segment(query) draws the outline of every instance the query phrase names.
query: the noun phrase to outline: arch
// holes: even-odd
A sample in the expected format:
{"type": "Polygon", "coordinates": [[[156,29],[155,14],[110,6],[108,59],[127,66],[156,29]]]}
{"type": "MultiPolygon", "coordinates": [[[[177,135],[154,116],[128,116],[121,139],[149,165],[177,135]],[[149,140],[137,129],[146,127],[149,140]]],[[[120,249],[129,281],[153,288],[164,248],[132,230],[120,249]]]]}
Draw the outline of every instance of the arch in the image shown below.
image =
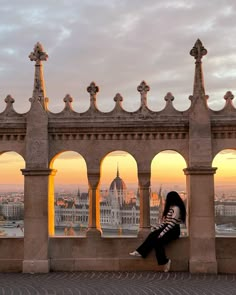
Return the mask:
{"type": "Polygon", "coordinates": [[[128,233],[137,235],[138,226],[132,220],[132,208],[134,205],[139,214],[138,198],[137,194],[138,188],[137,165],[136,161],[132,155],[125,151],[117,150],[107,154],[102,160],[100,168],[100,172],[101,176],[100,181],[100,201],[101,207],[105,208],[106,206],[109,213],[106,223],[102,215],[104,211],[100,210],[101,214],[101,227],[103,232],[103,236],[107,236],[111,233],[120,235],[128,233]]]}
{"type": "Polygon", "coordinates": [[[87,168],[85,160],[79,153],[72,151],[63,151],[53,157],[50,163],[50,168],[57,171],[57,173],[50,176],[49,193],[49,235],[67,235],[71,236],[76,235],[84,235],[87,227],[88,219],[88,191],[87,168]]]}
{"type": "Polygon", "coordinates": [[[151,179],[152,187],[156,182],[160,186],[162,183],[162,190],[166,185],[166,190],[174,190],[182,191],[185,187],[185,178],[183,170],[186,164],[185,158],[178,152],[174,150],[163,150],[156,155],[152,160],[151,165],[151,179]],[[174,166],[178,169],[173,169],[174,166]],[[175,184],[173,188],[173,184],[175,184]],[[158,168],[155,170],[153,169],[158,168]],[[168,174],[168,180],[167,176],[168,174]],[[171,175],[170,173],[171,170],[171,175]]]}
{"type": "MultiPolygon", "coordinates": [[[[154,222],[154,225],[161,222],[162,214],[164,206],[165,198],[168,192],[174,190],[178,192],[186,203],[186,211],[187,209],[186,186],[186,177],[183,171],[186,165],[185,158],[181,154],[174,150],[164,150],[158,153],[153,159],[151,165],[151,185],[150,208],[150,216],[151,222],[154,222]]],[[[182,235],[186,235],[186,229],[184,226],[181,231],[182,235]]]]}
{"type": "Polygon", "coordinates": [[[236,195],[235,191],[236,185],[235,186],[236,172],[236,149],[224,149],[217,153],[214,158],[212,162],[212,166],[217,168],[214,181],[215,189],[215,225],[216,235],[225,236],[236,236],[236,224],[235,220],[236,210],[236,195]]]}
{"type": "Polygon", "coordinates": [[[0,153],[0,194],[1,198],[0,203],[0,224],[1,228],[0,233],[2,236],[11,237],[20,237],[24,236],[24,178],[21,172],[25,165],[24,158],[18,153],[14,151],[5,151],[0,153]]]}

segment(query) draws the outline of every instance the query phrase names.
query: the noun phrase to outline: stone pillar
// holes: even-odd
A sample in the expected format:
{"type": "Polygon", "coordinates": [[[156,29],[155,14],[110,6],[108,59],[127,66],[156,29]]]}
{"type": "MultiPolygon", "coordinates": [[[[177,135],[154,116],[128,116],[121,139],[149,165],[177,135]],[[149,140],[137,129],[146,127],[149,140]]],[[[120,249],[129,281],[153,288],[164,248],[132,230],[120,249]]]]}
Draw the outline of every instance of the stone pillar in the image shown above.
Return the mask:
{"type": "Polygon", "coordinates": [[[139,187],[140,203],[140,221],[139,236],[146,236],[147,230],[149,233],[150,229],[150,174],[151,176],[150,171],[148,172],[139,171],[138,174],[139,187]]]}
{"type": "Polygon", "coordinates": [[[52,169],[50,174],[49,177],[48,197],[48,232],[49,236],[54,236],[55,234],[55,209],[54,204],[55,200],[54,191],[54,176],[55,176],[57,171],[56,169],[52,169]]]}
{"type": "Polygon", "coordinates": [[[100,215],[100,193],[99,188],[100,176],[100,172],[94,172],[88,171],[88,175],[89,193],[89,221],[87,235],[88,237],[101,236],[100,215]]]}
{"type": "Polygon", "coordinates": [[[48,186],[49,176],[53,170],[50,169],[37,168],[39,169],[21,169],[24,176],[24,250],[23,273],[46,273],[50,270],[48,255],[48,186]]]}
{"type": "Polygon", "coordinates": [[[54,171],[48,168],[48,115],[45,100],[45,89],[43,75],[43,68],[42,61],[47,60],[47,55],[40,43],[37,43],[29,56],[30,60],[35,62],[35,67],[34,86],[32,98],[30,98],[31,106],[30,110],[27,114],[26,143],[26,155],[25,159],[26,165],[26,169],[21,169],[24,176],[24,250],[23,273],[44,273],[49,272],[50,266],[48,256],[48,205],[49,183],[49,175],[54,171]]]}
{"type": "Polygon", "coordinates": [[[212,147],[211,124],[210,112],[207,103],[208,96],[205,93],[205,89],[203,76],[202,61],[203,56],[207,54],[207,51],[200,40],[197,40],[189,54],[195,58],[195,72],[193,90],[193,95],[190,96],[191,104],[189,115],[189,155],[188,168],[184,170],[187,177],[187,193],[189,200],[189,221],[190,255],[189,268],[191,273],[217,273],[217,267],[215,245],[214,188],[214,177],[215,169],[211,167],[212,159],[212,147]]]}
{"type": "Polygon", "coordinates": [[[187,179],[187,194],[189,198],[189,226],[190,252],[189,269],[191,273],[217,273],[217,266],[215,244],[215,223],[214,200],[214,175],[217,168],[207,167],[190,167],[185,169],[184,169],[187,179]]]}

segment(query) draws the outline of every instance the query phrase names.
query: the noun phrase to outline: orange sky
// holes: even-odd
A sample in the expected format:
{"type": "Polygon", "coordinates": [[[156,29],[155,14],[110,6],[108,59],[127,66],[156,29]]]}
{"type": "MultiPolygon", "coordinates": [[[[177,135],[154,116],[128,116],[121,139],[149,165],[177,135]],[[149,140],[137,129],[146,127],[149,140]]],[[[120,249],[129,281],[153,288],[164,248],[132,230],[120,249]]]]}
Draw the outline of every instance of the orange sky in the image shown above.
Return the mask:
{"type": "MultiPolygon", "coordinates": [[[[152,164],[152,173],[151,184],[153,190],[158,190],[161,183],[164,188],[170,186],[185,186],[185,176],[182,170],[187,167],[184,159],[178,153],[167,151],[161,153],[154,158],[152,164]]],[[[117,165],[119,166],[120,177],[124,180],[127,185],[137,187],[137,166],[133,157],[125,153],[117,151],[108,155],[103,161],[101,169],[101,188],[108,188],[112,180],[116,177],[117,165]]],[[[55,179],[55,183],[56,187],[63,184],[73,184],[76,186],[80,184],[87,185],[86,164],[83,158],[75,152],[68,152],[60,155],[55,161],[53,165],[53,168],[58,170],[55,179]]],[[[215,177],[215,181],[217,185],[234,187],[236,176],[236,152],[232,150],[226,150],[218,154],[213,161],[212,167],[218,167],[215,177]]],[[[0,185],[23,184],[23,177],[20,170],[25,166],[22,157],[13,152],[8,152],[0,155],[0,164],[2,168],[0,171],[0,185]]]]}

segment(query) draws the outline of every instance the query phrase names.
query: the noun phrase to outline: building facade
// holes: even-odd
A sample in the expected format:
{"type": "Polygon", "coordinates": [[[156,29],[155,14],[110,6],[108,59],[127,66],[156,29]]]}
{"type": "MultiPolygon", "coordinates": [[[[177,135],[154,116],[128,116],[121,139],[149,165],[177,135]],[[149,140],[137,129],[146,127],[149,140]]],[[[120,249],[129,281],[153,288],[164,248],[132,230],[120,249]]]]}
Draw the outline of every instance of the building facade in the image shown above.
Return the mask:
{"type": "MultiPolygon", "coordinates": [[[[108,194],[101,199],[100,204],[100,222],[103,236],[116,235],[128,235],[137,236],[140,222],[140,204],[138,195],[127,201],[127,187],[124,181],[119,175],[119,170],[117,170],[117,175],[111,183],[109,189],[108,194]]],[[[85,228],[88,228],[89,212],[89,195],[85,193],[81,194],[79,193],[76,201],[70,202],[65,201],[61,202],[55,206],[55,230],[71,226],[75,229],[78,235],[83,234],[85,228]]],[[[159,221],[159,206],[155,205],[150,205],[150,216],[151,224],[157,225],[159,221]]]]}

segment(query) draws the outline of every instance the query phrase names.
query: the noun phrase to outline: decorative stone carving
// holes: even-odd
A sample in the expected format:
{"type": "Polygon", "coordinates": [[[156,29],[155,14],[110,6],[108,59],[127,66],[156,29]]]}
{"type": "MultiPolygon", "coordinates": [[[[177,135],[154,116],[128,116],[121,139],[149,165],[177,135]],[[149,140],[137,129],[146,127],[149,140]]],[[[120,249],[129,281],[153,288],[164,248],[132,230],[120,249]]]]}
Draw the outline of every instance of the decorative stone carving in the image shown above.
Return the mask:
{"type": "Polygon", "coordinates": [[[227,100],[233,100],[234,98],[234,96],[231,91],[227,91],[225,95],[224,94],[224,98],[227,102],[227,100]]]}
{"type": "Polygon", "coordinates": [[[114,100],[115,102],[120,104],[123,100],[123,98],[120,93],[117,93],[114,98],[114,100]]]}
{"type": "Polygon", "coordinates": [[[164,98],[166,102],[167,102],[171,103],[174,99],[174,97],[171,92],[168,92],[164,98]]]}
{"type": "Polygon", "coordinates": [[[202,42],[198,39],[195,44],[191,51],[190,50],[190,55],[194,57],[196,61],[195,64],[195,73],[193,91],[193,96],[194,98],[201,97],[203,100],[204,102],[204,98],[206,100],[204,84],[204,81],[202,68],[202,64],[201,60],[203,56],[207,54],[207,51],[202,44],[202,42]]]}
{"type": "Polygon", "coordinates": [[[141,94],[145,93],[146,94],[149,90],[150,92],[150,87],[151,86],[147,85],[147,83],[143,80],[137,88],[138,92],[142,93],[141,94]]]}
{"type": "Polygon", "coordinates": [[[40,101],[44,109],[47,109],[47,103],[45,100],[46,93],[44,85],[43,70],[43,68],[42,61],[46,61],[48,57],[47,53],[43,51],[43,46],[39,42],[34,46],[34,51],[30,53],[29,57],[31,61],[35,61],[35,69],[34,86],[32,98],[30,101],[33,102],[36,100],[40,101]]]}
{"type": "Polygon", "coordinates": [[[63,100],[65,103],[65,109],[68,110],[72,110],[72,106],[73,98],[69,95],[71,94],[67,94],[64,98],[63,100]]]}
{"type": "Polygon", "coordinates": [[[94,83],[96,82],[91,82],[89,86],[87,88],[87,92],[90,93],[91,97],[95,97],[98,92],[99,92],[99,87],[94,83]]]}
{"type": "Polygon", "coordinates": [[[93,108],[97,109],[96,104],[96,95],[99,91],[99,87],[94,83],[96,82],[91,82],[89,86],[87,87],[87,91],[90,95],[90,107],[93,108]]]}
{"type": "Polygon", "coordinates": [[[143,80],[137,88],[138,92],[140,92],[141,96],[141,107],[146,106],[147,104],[147,92],[150,91],[150,86],[143,80]]]}
{"type": "Polygon", "coordinates": [[[201,62],[202,57],[207,54],[207,51],[202,44],[202,43],[198,38],[193,48],[191,49],[190,54],[192,56],[196,59],[196,62],[201,62]]]}
{"type": "Polygon", "coordinates": [[[43,47],[41,43],[37,42],[34,48],[34,51],[30,53],[29,57],[31,61],[35,61],[37,66],[38,65],[41,64],[42,61],[46,61],[48,59],[48,55],[45,51],[44,53],[43,47]]]}

